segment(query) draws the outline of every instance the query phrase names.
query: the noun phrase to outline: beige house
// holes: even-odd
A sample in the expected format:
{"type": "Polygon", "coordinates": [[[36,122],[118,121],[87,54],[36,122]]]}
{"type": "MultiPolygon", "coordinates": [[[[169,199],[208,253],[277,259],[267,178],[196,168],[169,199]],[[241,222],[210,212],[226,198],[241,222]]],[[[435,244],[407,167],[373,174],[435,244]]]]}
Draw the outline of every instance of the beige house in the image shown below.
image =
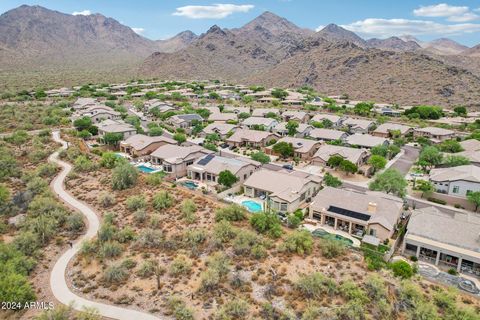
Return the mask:
{"type": "Polygon", "coordinates": [[[279,136],[270,132],[253,130],[245,129],[239,129],[234,132],[234,134],[225,140],[227,143],[238,147],[246,146],[261,147],[265,147],[269,142],[278,140],[279,136]]]}
{"type": "Polygon", "coordinates": [[[167,144],[160,147],[151,154],[150,157],[151,162],[156,165],[161,166],[164,172],[176,178],[187,176],[187,167],[192,164],[198,159],[204,156],[204,155],[213,153],[213,152],[196,145],[188,146],[182,146],[167,144]]]}
{"type": "Polygon", "coordinates": [[[436,192],[458,197],[467,197],[468,194],[480,191],[480,167],[473,165],[465,165],[448,168],[436,168],[431,170],[429,178],[436,190],[436,192]]]}
{"type": "Polygon", "coordinates": [[[371,120],[352,118],[346,118],[342,123],[342,125],[347,127],[349,132],[352,134],[358,133],[363,134],[365,134],[371,131],[375,124],[375,122],[371,120]]]}
{"type": "Polygon", "coordinates": [[[265,199],[267,207],[275,211],[282,212],[293,212],[298,209],[305,207],[308,202],[317,193],[320,188],[321,181],[320,177],[297,171],[286,171],[288,170],[273,171],[265,169],[260,169],[252,174],[244,183],[244,195],[248,197],[265,199]]]}
{"type": "Polygon", "coordinates": [[[280,110],[275,108],[255,108],[254,110],[253,108],[252,116],[255,117],[265,117],[267,114],[272,113],[278,116],[280,115],[280,110]]]}
{"type": "MultiPolygon", "coordinates": [[[[292,137],[283,137],[277,141],[277,143],[284,142],[292,145],[294,149],[294,157],[297,157],[303,160],[310,160],[321,146],[321,142],[315,140],[298,138],[292,137]]],[[[274,154],[273,146],[270,146],[264,149],[267,154],[274,154]]]]}
{"type": "Polygon", "coordinates": [[[386,138],[391,138],[392,136],[391,132],[395,131],[399,132],[402,137],[407,136],[405,135],[413,134],[413,127],[408,126],[400,124],[392,123],[386,123],[379,125],[372,133],[373,137],[374,136],[386,138]]]}
{"type": "Polygon", "coordinates": [[[297,111],[289,110],[284,112],[283,112],[281,116],[282,116],[284,122],[287,122],[291,120],[296,121],[300,123],[304,123],[308,122],[309,116],[306,112],[302,111],[297,111]]]}
{"type": "Polygon", "coordinates": [[[454,137],[455,137],[455,132],[452,130],[435,127],[427,127],[423,128],[418,128],[414,129],[414,137],[424,137],[430,139],[432,142],[437,143],[450,139],[454,137]]]}
{"type": "Polygon", "coordinates": [[[410,256],[416,256],[418,259],[429,262],[445,269],[453,268],[460,272],[472,275],[480,279],[480,252],[479,241],[480,219],[475,213],[443,212],[434,206],[415,210],[410,217],[403,243],[403,254],[410,256]]]}
{"type": "Polygon", "coordinates": [[[139,157],[151,154],[154,151],[163,145],[168,144],[176,144],[178,143],[174,140],[165,136],[148,136],[141,134],[136,134],[129,137],[125,140],[120,142],[120,150],[134,157],[139,157]]]}
{"type": "Polygon", "coordinates": [[[355,164],[359,167],[365,163],[370,155],[370,152],[365,149],[352,148],[348,147],[332,145],[327,144],[320,147],[312,158],[312,165],[326,166],[329,159],[334,156],[339,156],[355,164]]]}
{"type": "Polygon", "coordinates": [[[250,108],[248,107],[242,107],[229,105],[225,105],[223,110],[224,112],[229,113],[233,113],[237,114],[237,115],[242,113],[246,113],[250,114],[250,108]]]}
{"type": "Polygon", "coordinates": [[[239,127],[237,125],[222,123],[214,123],[207,125],[202,131],[201,136],[205,136],[209,134],[218,134],[222,140],[226,138],[229,134],[233,134],[239,127]]]}
{"type": "Polygon", "coordinates": [[[230,158],[214,155],[216,154],[209,154],[200,158],[187,167],[187,173],[189,178],[195,180],[210,183],[214,185],[218,184],[218,180],[219,174],[223,171],[228,170],[238,178],[237,183],[242,183],[256,171],[261,165],[261,163],[251,160],[243,160],[246,158],[230,158]]]}
{"type": "Polygon", "coordinates": [[[339,140],[343,141],[347,138],[348,134],[343,131],[330,129],[316,128],[312,130],[311,130],[309,134],[310,138],[312,138],[316,140],[324,141],[328,141],[339,140]]]}
{"type": "Polygon", "coordinates": [[[200,115],[196,114],[182,114],[178,115],[175,115],[169,118],[168,122],[176,128],[187,129],[188,129],[193,126],[193,123],[196,122],[202,123],[203,119],[200,115]]]}
{"type": "Polygon", "coordinates": [[[93,98],[78,98],[74,103],[72,107],[75,111],[82,110],[84,110],[90,107],[92,107],[100,105],[97,99],[93,98]]]}
{"type": "Polygon", "coordinates": [[[345,119],[337,115],[331,114],[316,114],[311,118],[310,123],[314,123],[316,122],[321,123],[325,120],[328,120],[333,123],[333,127],[337,127],[341,126],[342,122],[345,119]]]}
{"type": "Polygon", "coordinates": [[[403,211],[403,203],[402,199],[380,193],[374,192],[361,193],[344,189],[339,189],[330,187],[326,187],[319,192],[310,205],[309,215],[312,220],[316,221],[320,225],[327,225],[339,230],[343,231],[361,238],[365,235],[369,235],[377,238],[381,241],[391,238],[402,215],[403,211]]]}
{"type": "Polygon", "coordinates": [[[232,113],[223,113],[217,112],[219,113],[211,113],[209,116],[208,121],[218,123],[225,123],[229,121],[237,121],[238,119],[236,114],[232,113]]]}
{"type": "Polygon", "coordinates": [[[457,156],[461,156],[465,157],[469,160],[471,164],[476,166],[480,166],[480,141],[479,141],[475,139],[471,139],[460,142],[460,144],[464,150],[464,151],[456,153],[454,154],[457,156]]]}
{"type": "Polygon", "coordinates": [[[354,134],[349,136],[348,136],[345,141],[347,145],[354,146],[358,146],[358,147],[370,149],[376,146],[382,145],[384,146],[388,146],[389,144],[389,139],[380,137],[373,136],[368,134],[354,134]]]}
{"type": "Polygon", "coordinates": [[[265,131],[271,131],[274,127],[278,125],[278,121],[277,120],[272,118],[256,117],[250,117],[244,120],[243,120],[241,124],[242,126],[247,128],[252,129],[256,127],[263,127],[265,131]]]}
{"type": "MultiPolygon", "coordinates": [[[[299,138],[303,138],[309,136],[311,131],[313,130],[313,126],[303,123],[299,123],[297,128],[296,131],[295,137],[299,138]]],[[[286,136],[288,135],[287,122],[281,122],[273,128],[272,132],[276,133],[280,136],[286,136]]]]}
{"type": "Polygon", "coordinates": [[[136,128],[135,127],[120,120],[117,121],[108,119],[103,121],[97,125],[98,129],[98,133],[99,137],[103,137],[105,134],[110,133],[118,133],[122,135],[122,139],[124,140],[131,136],[136,134],[137,132],[136,128]]]}
{"type": "Polygon", "coordinates": [[[72,121],[81,118],[86,117],[90,118],[93,124],[100,123],[105,120],[121,120],[121,114],[118,112],[107,106],[98,104],[98,105],[91,106],[85,109],[79,110],[72,116],[72,121]]]}

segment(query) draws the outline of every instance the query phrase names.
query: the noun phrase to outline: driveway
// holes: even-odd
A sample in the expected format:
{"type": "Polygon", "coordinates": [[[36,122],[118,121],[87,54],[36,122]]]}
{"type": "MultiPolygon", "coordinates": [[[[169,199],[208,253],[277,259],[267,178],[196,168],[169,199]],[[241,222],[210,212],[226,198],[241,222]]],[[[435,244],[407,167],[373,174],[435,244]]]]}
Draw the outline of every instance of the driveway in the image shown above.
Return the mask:
{"type": "MultiPolygon", "coordinates": [[[[49,161],[55,163],[60,166],[63,170],[52,180],[51,187],[54,192],[61,200],[77,210],[84,215],[87,221],[87,232],[75,242],[72,247],[62,254],[55,264],[50,275],[50,285],[55,298],[63,304],[68,305],[73,302],[73,308],[80,311],[87,307],[97,309],[102,316],[114,319],[125,320],[137,319],[156,320],[160,318],[145,312],[124,308],[88,300],[73,293],[68,287],[66,279],[69,275],[68,266],[69,261],[76,255],[80,248],[83,241],[91,239],[95,237],[99,228],[99,220],[95,211],[86,204],[80,201],[74,197],[64,189],[64,181],[67,175],[73,169],[71,165],[58,159],[59,150],[49,157],[49,161]]],[[[53,140],[62,144],[61,149],[67,149],[67,143],[61,139],[59,131],[52,132],[53,140]]]]}
{"type": "Polygon", "coordinates": [[[402,148],[404,152],[402,156],[397,159],[391,166],[391,168],[394,168],[401,172],[404,176],[408,173],[410,169],[416,161],[419,155],[420,150],[418,148],[411,146],[406,145],[402,148]]]}

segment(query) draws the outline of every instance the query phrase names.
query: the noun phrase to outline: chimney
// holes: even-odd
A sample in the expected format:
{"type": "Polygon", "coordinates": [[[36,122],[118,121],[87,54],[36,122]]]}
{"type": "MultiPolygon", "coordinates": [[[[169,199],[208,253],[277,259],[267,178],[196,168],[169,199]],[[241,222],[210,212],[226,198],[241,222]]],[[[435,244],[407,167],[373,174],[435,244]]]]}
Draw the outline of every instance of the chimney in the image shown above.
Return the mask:
{"type": "Polygon", "coordinates": [[[370,213],[375,214],[376,213],[377,205],[377,204],[373,202],[369,202],[368,204],[368,208],[367,209],[368,213],[370,213]]]}

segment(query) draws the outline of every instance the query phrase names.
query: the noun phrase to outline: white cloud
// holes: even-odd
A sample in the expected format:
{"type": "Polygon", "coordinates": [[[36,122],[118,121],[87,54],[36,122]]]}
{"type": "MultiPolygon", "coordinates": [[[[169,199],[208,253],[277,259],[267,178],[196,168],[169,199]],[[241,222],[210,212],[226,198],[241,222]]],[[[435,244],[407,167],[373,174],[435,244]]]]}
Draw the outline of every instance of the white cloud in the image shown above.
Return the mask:
{"type": "Polygon", "coordinates": [[[221,19],[226,17],[234,13],[239,12],[247,12],[255,7],[252,5],[245,5],[223,4],[215,4],[211,5],[201,6],[196,6],[192,5],[176,8],[176,11],[171,15],[179,16],[183,16],[188,18],[197,19],[221,19]]]}
{"type": "Polygon", "coordinates": [[[90,10],[84,10],[82,11],[76,11],[71,14],[75,16],[80,15],[87,16],[92,14],[90,10]]]}
{"type": "Polygon", "coordinates": [[[141,35],[142,34],[143,34],[145,30],[144,28],[136,27],[132,27],[131,29],[136,33],[141,35]]]}
{"type": "Polygon", "coordinates": [[[449,21],[454,22],[467,22],[477,20],[480,18],[480,16],[472,12],[467,12],[467,13],[460,15],[452,16],[446,19],[449,21]]]}
{"type": "Polygon", "coordinates": [[[440,4],[427,6],[420,6],[420,8],[414,10],[413,12],[415,16],[424,17],[448,17],[461,15],[469,12],[469,8],[466,6],[451,6],[445,3],[440,4]]]}
{"type": "Polygon", "coordinates": [[[371,18],[351,23],[347,25],[342,25],[343,28],[363,35],[370,36],[383,37],[396,36],[405,34],[412,35],[451,35],[467,33],[480,32],[480,24],[467,23],[459,24],[444,24],[431,21],[402,19],[381,19],[371,18]]]}
{"type": "Polygon", "coordinates": [[[322,30],[325,26],[326,25],[322,25],[318,26],[315,30],[317,32],[322,30]]]}

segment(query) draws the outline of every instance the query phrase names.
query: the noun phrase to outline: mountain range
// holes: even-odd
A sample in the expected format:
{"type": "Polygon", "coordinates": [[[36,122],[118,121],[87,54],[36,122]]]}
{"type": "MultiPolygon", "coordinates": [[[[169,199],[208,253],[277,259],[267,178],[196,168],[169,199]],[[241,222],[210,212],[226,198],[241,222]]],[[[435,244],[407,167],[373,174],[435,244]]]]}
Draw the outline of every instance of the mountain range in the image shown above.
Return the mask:
{"type": "Polygon", "coordinates": [[[38,6],[22,6],[0,15],[0,81],[8,90],[12,88],[69,85],[93,81],[124,81],[134,77],[150,77],[174,79],[217,79],[239,83],[289,87],[309,85],[326,94],[347,94],[352,98],[406,104],[434,103],[444,105],[474,105],[480,101],[480,46],[469,48],[449,39],[440,39],[424,43],[411,36],[392,37],[385,39],[365,39],[335,24],[330,24],[317,32],[299,27],[286,19],[269,12],[265,12],[240,28],[223,29],[215,25],[199,36],[187,30],[167,40],[150,40],[137,34],[130,28],[100,14],[85,16],[75,16],[54,11],[38,6]]]}

